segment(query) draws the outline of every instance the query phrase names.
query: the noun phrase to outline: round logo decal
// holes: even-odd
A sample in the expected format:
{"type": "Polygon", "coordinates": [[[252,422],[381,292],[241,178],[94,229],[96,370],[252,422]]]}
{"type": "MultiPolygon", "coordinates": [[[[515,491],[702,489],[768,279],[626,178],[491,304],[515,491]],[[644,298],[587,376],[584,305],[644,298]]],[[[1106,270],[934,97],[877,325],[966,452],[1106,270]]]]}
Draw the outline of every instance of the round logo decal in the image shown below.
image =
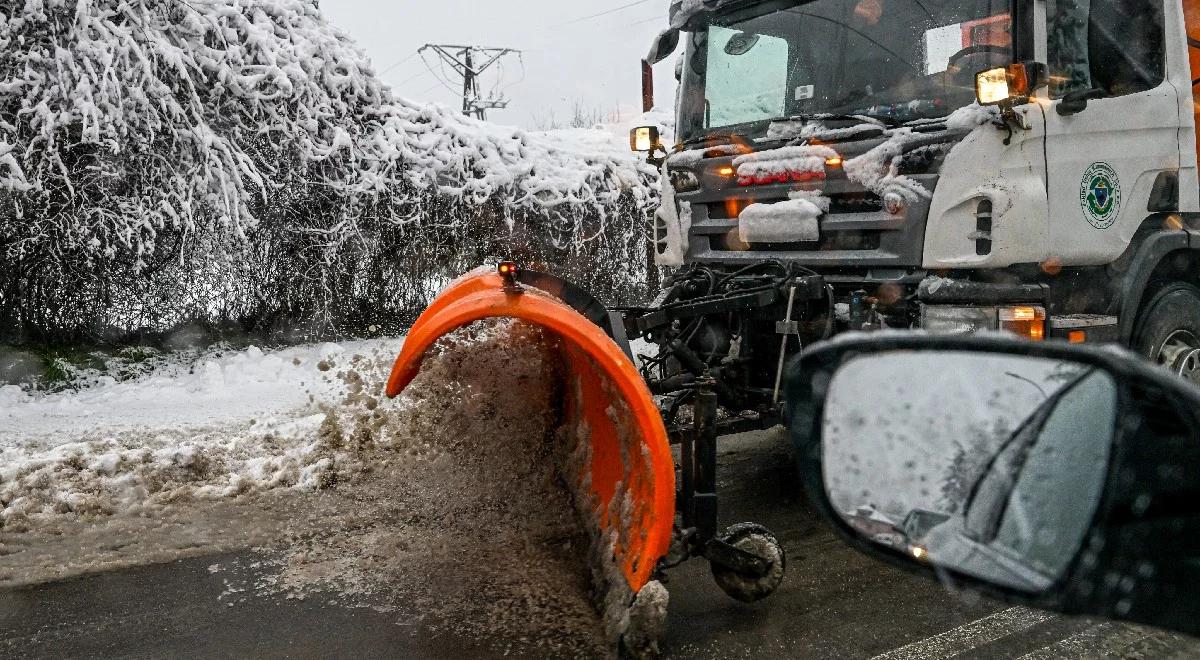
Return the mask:
{"type": "Polygon", "coordinates": [[[1096,162],[1086,169],[1081,182],[1080,203],[1086,219],[1097,229],[1106,229],[1114,224],[1119,214],[1121,195],[1118,176],[1113,168],[1104,162],[1096,162]]]}

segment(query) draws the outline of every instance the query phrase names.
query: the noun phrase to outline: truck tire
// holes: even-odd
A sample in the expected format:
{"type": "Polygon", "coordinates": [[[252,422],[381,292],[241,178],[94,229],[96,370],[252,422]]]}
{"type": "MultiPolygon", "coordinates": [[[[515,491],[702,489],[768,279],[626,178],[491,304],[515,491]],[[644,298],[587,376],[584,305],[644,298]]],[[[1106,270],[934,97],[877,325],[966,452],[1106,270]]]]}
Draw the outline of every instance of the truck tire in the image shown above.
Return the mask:
{"type": "Polygon", "coordinates": [[[1170,370],[1175,374],[1200,384],[1200,288],[1184,283],[1174,283],[1166,286],[1154,294],[1138,322],[1133,345],[1133,349],[1153,362],[1170,370]]]}

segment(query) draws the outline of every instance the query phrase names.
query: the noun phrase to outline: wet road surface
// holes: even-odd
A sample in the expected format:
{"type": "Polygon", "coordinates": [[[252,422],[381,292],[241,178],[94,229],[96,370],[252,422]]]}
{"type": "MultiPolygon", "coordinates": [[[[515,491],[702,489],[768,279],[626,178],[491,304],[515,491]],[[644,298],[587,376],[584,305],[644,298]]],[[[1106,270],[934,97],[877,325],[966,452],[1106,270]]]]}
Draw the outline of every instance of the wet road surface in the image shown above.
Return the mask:
{"type": "MultiPolygon", "coordinates": [[[[1200,657],[1200,640],[1133,625],[1069,618],[989,601],[880,564],[842,545],[802,502],[785,440],[780,434],[763,433],[722,440],[721,476],[723,524],[752,520],[772,528],[788,552],[788,572],[779,591],[763,602],[746,605],[727,598],[712,581],[707,564],[696,559],[670,572],[671,609],[664,651],[670,657],[723,658],[951,658],[1200,657]]],[[[379,658],[486,657],[496,653],[479,642],[438,635],[386,612],[340,604],[336,596],[300,600],[244,594],[237,600],[227,598],[231,575],[208,571],[217,562],[253,572],[254,556],[241,552],[105,573],[32,587],[0,591],[0,657],[332,657],[379,658]]]]}

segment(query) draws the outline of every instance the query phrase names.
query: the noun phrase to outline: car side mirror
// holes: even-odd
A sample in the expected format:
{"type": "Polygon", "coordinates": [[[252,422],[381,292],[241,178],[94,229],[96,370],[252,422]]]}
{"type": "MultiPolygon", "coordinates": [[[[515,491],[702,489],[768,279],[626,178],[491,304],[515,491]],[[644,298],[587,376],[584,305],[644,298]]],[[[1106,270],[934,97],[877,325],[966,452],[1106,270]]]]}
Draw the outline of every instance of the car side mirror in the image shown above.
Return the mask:
{"type": "Polygon", "coordinates": [[[1200,438],[1197,433],[1200,389],[1130,355],[1111,350],[995,337],[938,337],[926,335],[891,335],[838,341],[811,349],[789,366],[787,380],[788,413],[801,474],[810,500],[845,541],[875,558],[1007,601],[1066,613],[1096,615],[1155,625],[1189,634],[1200,633],[1200,438]]]}

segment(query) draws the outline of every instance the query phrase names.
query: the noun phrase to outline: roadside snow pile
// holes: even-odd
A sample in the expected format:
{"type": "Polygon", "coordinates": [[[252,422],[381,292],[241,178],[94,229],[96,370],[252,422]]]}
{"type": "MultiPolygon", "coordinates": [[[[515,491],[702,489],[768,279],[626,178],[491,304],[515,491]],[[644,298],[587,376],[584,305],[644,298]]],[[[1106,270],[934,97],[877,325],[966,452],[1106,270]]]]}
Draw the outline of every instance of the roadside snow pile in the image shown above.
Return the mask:
{"type": "MultiPolygon", "coordinates": [[[[381,159],[405,163],[409,180],[423,188],[429,188],[479,205],[500,194],[508,207],[545,209],[586,207],[603,213],[611,212],[622,195],[628,194],[638,207],[650,207],[657,198],[657,170],[629,150],[627,136],[621,141],[602,129],[561,129],[537,133],[475,120],[442,106],[427,106],[400,99],[389,110],[383,136],[381,159]]],[[[391,182],[382,179],[374,185],[386,185],[391,182]]]]}
{"type": "Polygon", "coordinates": [[[381,360],[395,357],[400,341],[383,341],[343,345],[325,344],[266,353],[256,348],[196,361],[186,374],[169,368],[129,382],[105,384],[75,392],[45,395],[29,393],[14,386],[0,387],[0,531],[19,534],[65,517],[91,519],[120,514],[149,514],[182,501],[221,499],[280,488],[319,489],[329,485],[343,456],[326,441],[327,410],[341,402],[348,387],[335,379],[331,365],[351,350],[363,361],[363,352],[381,360]]]}

